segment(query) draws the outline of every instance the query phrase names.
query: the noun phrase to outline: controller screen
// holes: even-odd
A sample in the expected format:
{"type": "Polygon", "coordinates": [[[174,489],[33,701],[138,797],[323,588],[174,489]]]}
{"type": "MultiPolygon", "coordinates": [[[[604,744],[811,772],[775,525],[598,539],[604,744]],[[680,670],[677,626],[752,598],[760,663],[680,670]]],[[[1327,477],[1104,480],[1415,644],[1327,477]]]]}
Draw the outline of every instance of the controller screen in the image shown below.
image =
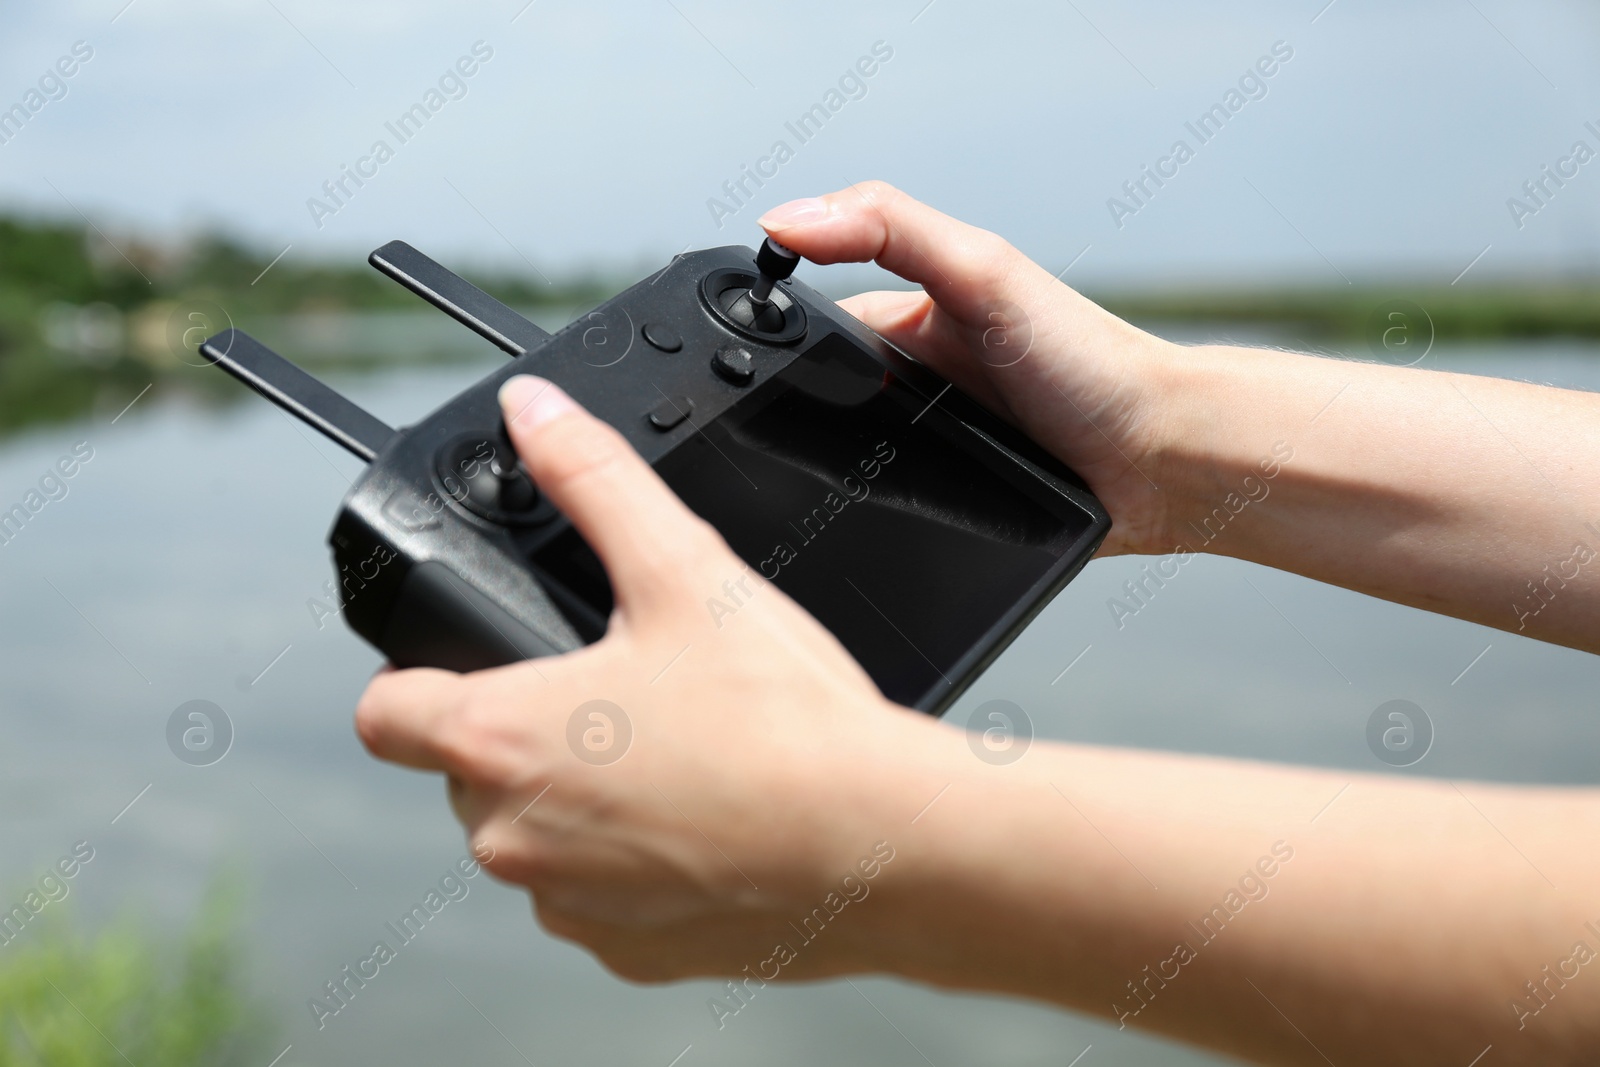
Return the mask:
{"type": "MultiPolygon", "coordinates": [[[[908,705],[952,682],[949,673],[1001,618],[1029,595],[1091,523],[1088,515],[1052,487],[1019,469],[983,438],[838,334],[829,336],[657,463],[657,471],[691,508],[718,528],[734,550],[835,634],[889,698],[908,705]]],[[[741,594],[736,588],[706,604],[723,626],[735,625],[741,594]]]]}

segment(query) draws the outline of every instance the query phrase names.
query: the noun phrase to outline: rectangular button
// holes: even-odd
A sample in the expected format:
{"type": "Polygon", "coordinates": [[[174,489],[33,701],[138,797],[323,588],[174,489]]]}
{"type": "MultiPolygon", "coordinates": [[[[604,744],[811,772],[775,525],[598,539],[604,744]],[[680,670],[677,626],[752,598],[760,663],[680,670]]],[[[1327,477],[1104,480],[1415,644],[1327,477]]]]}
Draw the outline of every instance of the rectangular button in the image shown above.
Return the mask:
{"type": "Polygon", "coordinates": [[[648,413],[648,420],[653,427],[662,432],[670,431],[685,421],[692,412],[694,404],[690,398],[683,396],[677,396],[664,399],[648,413]]]}

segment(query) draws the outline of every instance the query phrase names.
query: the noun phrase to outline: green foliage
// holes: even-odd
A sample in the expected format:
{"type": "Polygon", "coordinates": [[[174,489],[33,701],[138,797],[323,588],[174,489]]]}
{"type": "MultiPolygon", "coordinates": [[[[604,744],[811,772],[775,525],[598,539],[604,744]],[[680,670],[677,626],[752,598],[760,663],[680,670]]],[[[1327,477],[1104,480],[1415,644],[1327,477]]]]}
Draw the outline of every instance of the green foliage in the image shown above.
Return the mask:
{"type": "Polygon", "coordinates": [[[1142,322],[1161,321],[1229,327],[1258,326],[1288,337],[1347,344],[1354,341],[1353,354],[1367,356],[1364,342],[1373,331],[1374,311],[1397,299],[1412,301],[1427,312],[1438,340],[1457,342],[1560,337],[1600,340],[1600,284],[1568,281],[1454,287],[1399,284],[1382,288],[1368,285],[1323,289],[1230,289],[1092,294],[1097,301],[1120,316],[1142,322]]]}
{"type": "MultiPolygon", "coordinates": [[[[129,312],[150,301],[200,296],[215,298],[237,314],[278,314],[317,309],[421,308],[419,300],[363,262],[319,265],[285,258],[263,274],[273,255],[212,234],[180,249],[158,249],[123,236],[114,247],[98,232],[80,226],[0,217],[0,329],[18,319],[18,312],[56,300],[78,305],[103,302],[129,312]]],[[[603,285],[593,280],[573,280],[554,286],[517,277],[474,278],[481,287],[512,306],[548,305],[571,306],[603,298],[603,285]]]]}
{"type": "MultiPolygon", "coordinates": [[[[420,300],[361,261],[333,264],[302,261],[293,255],[272,265],[274,255],[214,234],[178,247],[163,247],[120,234],[111,237],[74,219],[68,223],[0,217],[0,436],[34,424],[78,417],[98,403],[122,404],[155,380],[158,396],[189,368],[170,353],[164,327],[175,310],[212,303],[224,307],[234,323],[246,327],[263,319],[312,312],[406,309],[426,313],[420,300]],[[44,321],[81,322],[77,309],[109,304],[113,331],[111,347],[84,351],[68,329],[64,351],[51,348],[44,321]]],[[[479,286],[512,306],[591,306],[609,296],[609,286],[595,279],[572,279],[557,285],[514,276],[474,278],[479,286]]],[[[227,393],[221,375],[199,379],[190,374],[183,386],[212,398],[227,393]]],[[[60,345],[63,331],[58,327],[53,340],[60,345]]]]}
{"type": "Polygon", "coordinates": [[[226,893],[212,893],[190,930],[175,940],[163,941],[147,927],[125,923],[89,939],[73,933],[60,921],[34,920],[14,942],[0,949],[0,1067],[231,1067],[248,1064],[258,1067],[271,1058],[269,1025],[245,983],[233,932],[237,899],[226,893]]]}
{"type": "MultiPolygon", "coordinates": [[[[74,218],[65,223],[0,217],[0,436],[34,424],[79,417],[97,404],[118,408],[153,382],[156,396],[178,387],[211,403],[231,394],[221,375],[197,376],[171,353],[165,327],[174,312],[215,302],[241,327],[308,312],[423,309],[422,302],[362,262],[316,263],[292,254],[265,271],[274,254],[215,234],[179,247],[164,247],[119,234],[112,239],[74,218]],[[123,323],[108,346],[84,340],[82,308],[106,304],[120,312],[97,317],[123,323]],[[54,323],[54,350],[46,340],[45,319],[54,323]]],[[[1402,283],[1311,288],[1195,289],[1092,294],[1113,312],[1137,322],[1213,326],[1220,330],[1254,327],[1289,344],[1331,344],[1361,357],[1369,354],[1375,310],[1396,297],[1413,300],[1428,312],[1438,341],[1467,341],[1531,337],[1600,338],[1600,282],[1580,279],[1551,284],[1537,283],[1419,287],[1402,283]]],[[[514,307],[592,308],[621,287],[603,278],[567,278],[553,285],[529,276],[474,277],[479,286],[514,307]]]]}
{"type": "Polygon", "coordinates": [[[104,288],[87,255],[83,233],[80,229],[53,224],[25,223],[17,220],[0,218],[0,291],[13,301],[18,297],[35,300],[61,299],[84,303],[103,298],[104,288]]]}

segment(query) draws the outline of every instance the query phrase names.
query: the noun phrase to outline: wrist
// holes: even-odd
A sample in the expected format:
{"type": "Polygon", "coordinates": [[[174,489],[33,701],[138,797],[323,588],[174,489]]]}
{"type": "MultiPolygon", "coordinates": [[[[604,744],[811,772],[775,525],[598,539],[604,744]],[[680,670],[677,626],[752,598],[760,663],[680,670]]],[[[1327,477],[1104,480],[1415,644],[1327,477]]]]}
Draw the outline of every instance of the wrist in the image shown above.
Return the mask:
{"type": "Polygon", "coordinates": [[[885,802],[876,814],[874,839],[892,850],[893,860],[884,864],[852,939],[848,970],[890,974],[943,987],[1057,999],[1067,958],[1037,951],[1044,929],[1070,925],[1074,885],[1083,876],[1061,867],[1054,859],[1090,848],[1060,795],[1050,789],[1050,780],[1061,775],[1048,745],[1034,747],[1019,763],[993,767],[974,756],[967,732],[950,724],[924,719],[901,741],[900,756],[889,769],[877,768],[885,802]]]}
{"type": "Polygon", "coordinates": [[[1250,506],[1264,500],[1294,452],[1293,428],[1304,428],[1305,421],[1285,422],[1276,383],[1300,363],[1322,362],[1270,350],[1208,346],[1169,345],[1157,376],[1163,398],[1150,455],[1152,479],[1159,487],[1160,502],[1152,522],[1156,534],[1148,553],[1222,552],[1239,556],[1243,547],[1235,538],[1218,543],[1224,529],[1251,525],[1236,522],[1250,506]]]}
{"type": "Polygon", "coordinates": [[[1194,350],[1169,342],[1095,308],[1098,315],[1094,337],[1068,350],[1111,355],[1104,364],[1114,375],[1109,387],[1117,402],[1102,405],[1092,415],[1077,403],[1060,415],[1067,424],[1080,414],[1090,423],[1088,441],[1096,450],[1068,447],[1063,456],[1087,481],[1111,513],[1114,525],[1101,554],[1157,554],[1173,551],[1173,498],[1190,494],[1191,469],[1181,458],[1194,445],[1197,428],[1191,417],[1192,391],[1204,385],[1208,376],[1194,366],[1194,350]],[[1104,449],[1103,441],[1113,447],[1101,453],[1098,465],[1076,458],[1085,450],[1091,455],[1104,449]]]}
{"type": "Polygon", "coordinates": [[[819,905],[846,920],[829,927],[825,963],[816,959],[817,974],[891,973],[918,978],[913,952],[908,952],[901,914],[919,897],[915,885],[926,873],[915,871],[905,857],[915,854],[918,865],[940,857],[917,846],[925,808],[937,808],[959,771],[952,742],[960,733],[922,714],[883,700],[877,708],[852,707],[852,722],[836,724],[835,739],[849,744],[829,744],[793,765],[804,777],[790,794],[807,806],[810,831],[785,846],[780,907],[795,933],[804,939],[810,930],[802,919],[819,905]]]}

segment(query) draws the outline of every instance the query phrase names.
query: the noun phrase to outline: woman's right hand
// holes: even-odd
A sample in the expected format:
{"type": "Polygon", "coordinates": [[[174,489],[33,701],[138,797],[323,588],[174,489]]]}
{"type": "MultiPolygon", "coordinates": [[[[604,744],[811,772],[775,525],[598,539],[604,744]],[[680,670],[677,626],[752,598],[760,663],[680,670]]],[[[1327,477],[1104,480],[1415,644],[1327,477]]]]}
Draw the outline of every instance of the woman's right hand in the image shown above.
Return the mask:
{"type": "Polygon", "coordinates": [[[1163,425],[1161,378],[1174,347],[1116,318],[1059,281],[998,236],[950,218],[882,182],[867,182],[818,198],[793,201],[769,211],[759,222],[774,239],[818,264],[873,261],[924,290],[870,292],[842,301],[841,306],[909,355],[923,363],[1020,428],[1083,477],[1114,518],[1102,554],[1169,551],[1157,468],[1163,425]]]}

